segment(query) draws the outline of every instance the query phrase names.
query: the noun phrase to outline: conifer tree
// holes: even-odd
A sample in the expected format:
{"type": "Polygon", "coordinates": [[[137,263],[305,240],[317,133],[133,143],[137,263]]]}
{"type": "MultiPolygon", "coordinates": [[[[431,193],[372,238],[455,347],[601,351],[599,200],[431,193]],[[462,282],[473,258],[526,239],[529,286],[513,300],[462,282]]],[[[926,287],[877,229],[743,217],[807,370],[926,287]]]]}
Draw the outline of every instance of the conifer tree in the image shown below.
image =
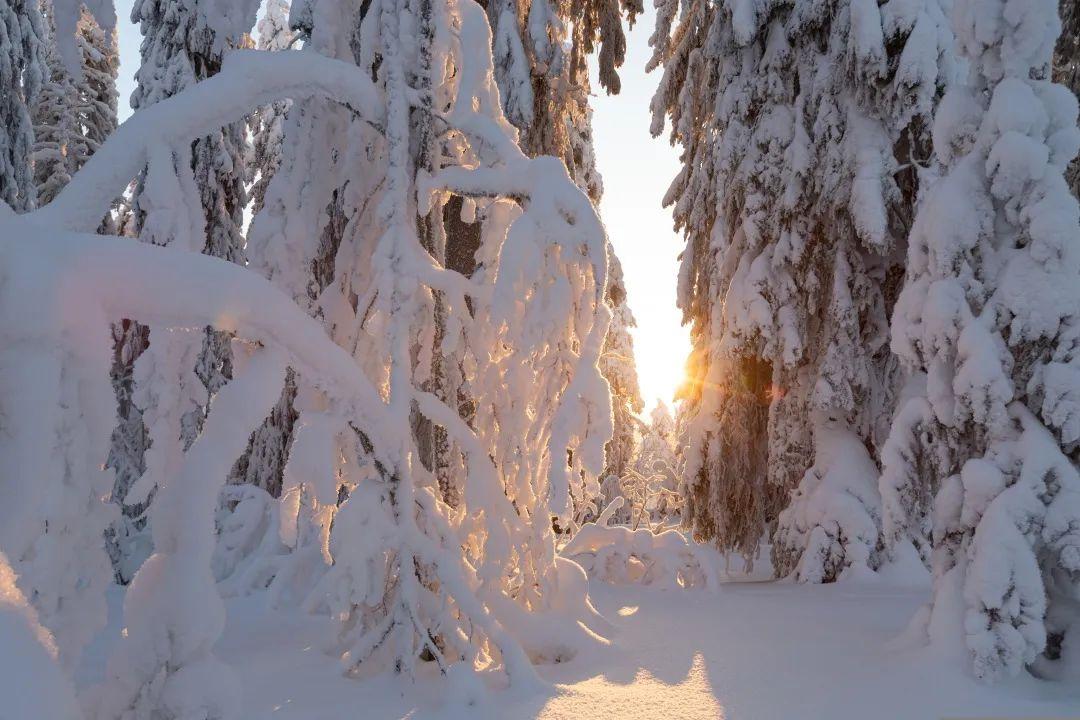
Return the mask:
{"type": "Polygon", "coordinates": [[[374,79],[387,106],[384,128],[373,127],[348,109],[323,100],[295,102],[287,118],[282,163],[269,184],[263,209],[253,222],[251,256],[257,267],[323,323],[328,335],[371,375],[386,398],[388,426],[364,429],[342,420],[340,399],[328,396],[297,372],[296,418],[277,509],[281,530],[261,562],[234,564],[246,578],[259,578],[283,599],[294,592],[343,619],[340,635],[341,660],[348,670],[385,654],[403,672],[424,658],[445,667],[466,657],[477,632],[489,637],[515,683],[523,671],[520,650],[489,617],[495,617],[541,657],[567,642],[567,637],[544,639],[522,609],[545,613],[577,582],[555,558],[551,515],[566,517],[583,484],[601,470],[611,422],[607,391],[596,365],[607,326],[605,242],[592,205],[556,159],[529,160],[515,147],[516,132],[504,119],[492,79],[486,18],[472,0],[443,4],[391,0],[371,5],[294,6],[292,18],[305,40],[303,52],[335,55],[374,79]],[[532,200],[521,205],[499,198],[501,192],[468,168],[473,162],[494,163],[514,175],[527,167],[539,174],[523,190],[532,200]],[[480,226],[471,266],[460,275],[448,269],[447,207],[455,208],[461,223],[480,226]],[[532,231],[554,221],[563,227],[560,212],[569,212],[587,257],[554,249],[532,231]],[[438,359],[449,359],[443,378],[469,383],[451,396],[438,376],[438,359]],[[437,133],[436,107],[467,129],[437,133]],[[431,449],[438,437],[417,419],[444,430],[447,450],[431,449]],[[527,403],[499,388],[531,387],[527,403]],[[543,498],[554,511],[528,513],[525,507],[543,498]],[[566,317],[540,309],[552,304],[574,308],[566,317]],[[481,583],[482,605],[471,600],[473,579],[481,583]],[[574,282],[545,284],[553,272],[574,282]],[[441,476],[442,458],[459,461],[441,476]],[[475,623],[467,634],[456,630],[464,621],[475,623]],[[493,294],[471,290],[493,283],[493,294]],[[458,402],[474,401],[470,416],[458,402]],[[523,568],[507,575],[508,561],[523,568]],[[485,518],[467,509],[483,505],[485,518]],[[490,533],[475,523],[497,524],[490,533]]]}
{"type": "Polygon", "coordinates": [[[550,154],[565,160],[573,178],[577,179],[574,142],[572,136],[576,116],[586,111],[588,88],[587,56],[598,49],[600,85],[608,92],[618,93],[621,86],[617,71],[624,61],[626,45],[621,19],[624,13],[631,24],[642,10],[641,0],[581,0],[565,3],[548,0],[493,0],[486,7],[492,29],[496,77],[507,118],[522,131],[522,148],[528,155],[550,154]]]}
{"type": "Polygon", "coordinates": [[[37,0],[3,0],[0,4],[0,25],[2,32],[0,43],[0,199],[19,213],[35,208],[36,196],[32,158],[34,140],[33,125],[30,110],[36,101],[38,93],[49,74],[46,63],[46,32],[37,0]]]}
{"type": "MultiPolygon", "coordinates": [[[[253,117],[252,128],[252,157],[248,169],[253,186],[251,192],[253,213],[257,213],[262,209],[265,199],[266,188],[281,162],[281,144],[283,140],[284,120],[291,102],[285,100],[261,108],[253,117]]],[[[297,37],[288,25],[289,5],[288,0],[268,0],[263,17],[257,25],[258,36],[257,47],[261,50],[280,51],[290,49],[297,37]]]]}
{"type": "MultiPolygon", "coordinates": [[[[361,342],[355,326],[342,313],[359,280],[355,276],[366,257],[365,243],[371,242],[376,228],[361,213],[374,205],[377,181],[365,170],[379,143],[364,123],[337,104],[318,96],[295,103],[279,103],[259,109],[252,168],[260,173],[253,190],[257,211],[250,226],[248,254],[251,266],[296,300],[309,314],[323,322],[329,335],[340,345],[355,352],[361,342]]],[[[295,504],[289,501],[289,517],[297,529],[291,550],[307,573],[326,571],[321,553],[305,554],[303,546],[318,542],[328,533],[330,517],[303,483],[290,487],[284,476],[295,425],[306,403],[297,404],[297,393],[304,383],[290,368],[279,400],[261,427],[250,437],[249,446],[230,474],[230,482],[255,485],[277,499],[286,490],[295,494],[295,504]]],[[[259,27],[259,43],[265,49],[283,51],[292,46],[355,64],[361,50],[354,42],[360,21],[359,7],[350,2],[325,3],[316,11],[314,0],[303,0],[290,7],[282,2],[271,2],[259,27]]],[[[282,571],[277,585],[286,586],[289,573],[282,571]]]]}
{"type": "MultiPolygon", "coordinates": [[[[39,398],[40,404],[52,406],[60,421],[51,442],[58,452],[80,460],[52,465],[40,482],[56,482],[55,491],[45,494],[35,510],[41,532],[29,543],[18,543],[5,546],[17,568],[21,584],[41,620],[55,636],[61,662],[70,670],[76,663],[83,647],[105,623],[106,611],[102,593],[109,580],[109,562],[101,541],[103,532],[113,519],[112,508],[100,502],[112,486],[112,474],[102,469],[100,458],[95,458],[93,442],[100,435],[75,409],[82,399],[92,404],[102,400],[95,390],[71,377],[70,366],[64,369],[58,396],[39,398]],[[89,469],[80,463],[87,458],[97,459],[89,469]]],[[[51,3],[44,6],[43,26],[50,31],[45,40],[45,66],[48,73],[32,109],[36,135],[33,158],[33,169],[40,205],[50,203],[84,164],[94,149],[84,135],[78,86],[60,58],[51,3]]],[[[59,361],[64,366],[73,360],[66,357],[59,361]]]]}
{"type": "Polygon", "coordinates": [[[84,135],[82,124],[79,92],[75,82],[60,58],[51,3],[45,6],[45,22],[48,29],[46,44],[46,68],[48,73],[32,111],[35,139],[32,159],[38,203],[44,205],[51,201],[67,184],[71,177],[86,161],[91,151],[84,135]]]}
{"type": "MultiPolygon", "coordinates": [[[[190,174],[181,172],[185,208],[202,208],[202,220],[190,214],[177,225],[175,208],[157,208],[144,201],[146,185],[153,180],[143,175],[136,184],[132,200],[133,230],[142,240],[156,244],[194,243],[196,250],[237,263],[244,264],[243,210],[247,202],[244,166],[245,124],[235,123],[192,143],[190,160],[185,152],[173,152],[175,163],[190,163],[190,174]]],[[[254,23],[255,4],[247,1],[213,13],[187,0],[140,0],[132,6],[131,17],[143,34],[140,66],[136,74],[138,84],[130,102],[136,111],[173,95],[203,79],[213,76],[220,68],[224,53],[242,43],[246,32],[254,23]]],[[[141,413],[146,410],[131,403],[134,364],[149,344],[149,329],[125,320],[113,334],[117,338],[113,374],[120,406],[119,423],[113,438],[109,463],[118,470],[114,497],[124,503],[131,484],[145,469],[142,458],[148,448],[141,413]]],[[[183,445],[192,444],[209,409],[211,398],[232,373],[228,335],[207,330],[195,373],[202,388],[200,401],[188,411],[182,426],[183,445]]],[[[121,528],[118,533],[122,538],[131,528],[121,528]]],[[[137,504],[127,512],[141,513],[137,504]]]]}
{"type": "Polygon", "coordinates": [[[609,244],[608,253],[610,268],[610,279],[606,298],[613,315],[601,358],[601,371],[610,386],[614,416],[614,434],[606,449],[606,465],[604,476],[613,475],[620,478],[630,465],[636,453],[639,420],[635,416],[645,408],[639,387],[634,357],[633,340],[629,332],[636,324],[628,303],[621,265],[613,247],[609,244]]]}
{"type": "Polygon", "coordinates": [[[962,0],[954,5],[953,21],[959,52],[970,68],[966,81],[949,90],[936,112],[933,129],[936,179],[926,192],[910,236],[906,279],[892,321],[892,347],[907,367],[925,375],[925,382],[896,416],[881,484],[886,506],[885,540],[891,552],[930,529],[934,578],[932,610],[922,616],[932,642],[966,649],[975,677],[988,682],[1015,675],[1027,667],[1046,677],[1077,677],[1080,628],[1075,611],[1080,575],[1080,478],[1076,465],[1080,438],[1080,367],[1077,363],[1080,334],[1080,209],[1063,176],[1080,146],[1075,95],[1051,79],[1051,56],[1061,28],[1054,0],[1011,3],[994,0],[962,0]]]}
{"type": "MultiPolygon", "coordinates": [[[[51,201],[117,126],[116,87],[118,60],[115,39],[107,36],[89,11],[82,5],[73,40],[78,56],[80,73],[73,75],[61,57],[53,6],[51,1],[44,6],[45,25],[48,29],[46,48],[46,64],[48,75],[33,111],[35,130],[34,169],[39,205],[51,201]]],[[[111,213],[106,219],[106,224],[112,221],[111,213]]]]}
{"type": "Polygon", "coordinates": [[[688,505],[684,520],[701,540],[715,540],[720,547],[753,556],[767,524],[774,519],[783,501],[784,490],[768,482],[766,470],[770,367],[752,352],[733,352],[722,346],[723,302],[736,267],[710,242],[715,233],[737,252],[742,243],[726,238],[738,226],[720,214],[722,202],[737,219],[744,197],[756,199],[750,210],[768,222],[778,222],[778,201],[769,189],[780,189],[784,128],[776,127],[782,139],[774,141],[764,131],[779,124],[763,122],[790,104],[791,59],[782,25],[788,8],[779,8],[768,30],[774,46],[767,58],[765,36],[751,28],[735,38],[730,3],[696,3],[681,11],[681,2],[670,0],[657,5],[656,28],[649,42],[654,52],[646,70],[664,69],[652,106],[654,136],[663,132],[666,116],[671,118],[671,142],[681,145],[683,166],[663,201],[672,205],[676,228],[684,233],[687,243],[681,259],[678,302],[691,329],[692,352],[687,362],[687,385],[681,390],[683,405],[692,420],[688,422],[685,473],[688,505]],[[732,189],[746,187],[742,192],[723,192],[721,170],[731,177],[732,189]],[[759,118],[764,132],[757,143],[747,141],[759,118]],[[740,146],[758,153],[744,160],[736,153],[740,146]],[[738,102],[744,96],[754,97],[754,103],[738,102]],[[719,142],[730,129],[722,149],[719,142]]]}
{"type": "MultiPolygon", "coordinates": [[[[603,80],[607,88],[618,91],[616,69],[621,63],[625,44],[617,2],[564,6],[539,2],[520,7],[488,7],[489,17],[507,17],[492,41],[494,54],[511,53],[518,64],[497,66],[496,75],[507,116],[522,132],[522,147],[529,155],[552,154],[564,159],[573,179],[597,201],[602,188],[592,151],[585,55],[599,42],[603,80]],[[543,34],[532,34],[524,24],[526,16],[542,22],[543,34]],[[533,49],[537,42],[553,59],[549,65],[533,49]],[[573,43],[565,45],[574,26],[573,43]]],[[[336,297],[349,297],[353,280],[346,280],[335,255],[343,243],[357,244],[366,231],[358,225],[357,212],[372,201],[370,182],[354,177],[344,156],[289,158],[290,147],[279,161],[272,150],[291,130],[280,131],[280,110],[264,109],[255,141],[255,160],[261,176],[254,189],[256,204],[278,203],[256,217],[251,240],[254,263],[330,324],[347,344],[354,332],[336,324],[336,297]],[[294,234],[279,223],[289,205],[300,201],[308,208],[302,211],[320,229],[317,244],[290,258],[280,254],[284,247],[301,248],[292,238],[281,244],[281,233],[294,234]],[[308,169],[300,176],[322,178],[318,184],[307,186],[304,195],[292,199],[268,195],[268,176],[280,162],[305,164],[308,169]]],[[[295,415],[295,379],[291,376],[281,400],[233,472],[233,483],[242,479],[278,493],[295,415]]],[[[443,223],[425,228],[422,241],[439,261],[471,273],[478,268],[474,256],[482,222],[461,222],[471,205],[450,197],[442,208],[443,223]]],[[[293,7],[292,22],[307,47],[345,59],[359,58],[362,36],[345,37],[362,13],[346,3],[336,10],[339,26],[333,29],[318,21],[311,2],[293,7]]],[[[469,418],[472,406],[461,356],[446,350],[443,299],[435,290],[432,307],[436,350],[426,387],[442,399],[454,401],[463,417],[469,418]]],[[[443,430],[419,415],[414,418],[425,464],[438,473],[447,498],[454,496],[453,468],[462,465],[461,451],[444,437],[443,430]]],[[[326,147],[355,147],[358,153],[371,152],[358,124],[345,118],[342,109],[330,106],[324,111],[299,110],[295,119],[324,127],[326,147]],[[332,138],[349,136],[351,141],[333,143],[332,138]]],[[[632,366],[632,354],[617,384],[627,393],[616,405],[617,436],[625,441],[630,435],[630,416],[640,402],[635,377],[624,371],[632,366]]],[[[290,46],[295,40],[283,27],[284,4],[270,4],[259,40],[271,50],[290,46]]],[[[624,350],[633,346],[622,321],[633,319],[625,308],[613,325],[614,341],[624,350]]],[[[613,285],[608,297],[624,302],[625,290],[613,285]]],[[[635,12],[631,4],[625,6],[632,19],[635,12]]],[[[310,100],[315,108],[326,102],[310,100]]],[[[614,362],[604,367],[616,371],[614,362]]]]}
{"type": "Polygon", "coordinates": [[[92,14],[82,5],[76,27],[76,42],[82,74],[81,80],[77,82],[80,98],[80,117],[89,151],[93,153],[115,130],[118,124],[116,83],[119,67],[119,57],[115,30],[107,33],[92,14]]]}
{"type": "MultiPolygon", "coordinates": [[[[640,10],[640,3],[597,0],[564,6],[539,0],[529,3],[489,4],[488,12],[494,31],[493,50],[496,60],[496,76],[507,117],[522,132],[522,147],[529,155],[552,155],[562,158],[574,182],[598,205],[603,192],[603,181],[597,167],[593,142],[592,111],[589,105],[590,87],[586,57],[600,43],[599,71],[602,88],[615,95],[620,91],[618,73],[625,51],[625,38],[620,15],[625,12],[631,24],[640,10]],[[515,24],[510,14],[545,20],[545,33],[551,45],[542,42],[523,26],[515,24]],[[574,28],[570,44],[564,41],[570,27],[574,28]]],[[[615,432],[607,448],[608,461],[604,475],[622,476],[635,452],[638,420],[633,416],[643,410],[633,353],[633,342],[629,330],[636,325],[628,300],[621,265],[609,243],[609,284],[606,300],[614,313],[600,366],[612,392],[615,432]]]]}
{"type": "MultiPolygon", "coordinates": [[[[953,73],[952,38],[940,0],[930,0],[902,7],[853,1],[837,3],[832,9],[797,4],[788,27],[798,66],[794,140],[789,147],[790,192],[800,198],[788,207],[795,212],[779,247],[799,294],[793,301],[805,365],[791,364],[805,375],[778,383],[779,392],[802,397],[795,412],[773,413],[770,431],[770,465],[786,455],[784,440],[802,423],[809,428],[814,453],[778,522],[773,539],[773,565],[781,576],[793,572],[803,581],[832,581],[846,571],[877,567],[881,513],[877,487],[877,457],[887,435],[902,377],[889,348],[888,324],[904,272],[902,259],[919,191],[919,166],[929,157],[931,114],[953,73]]],[[[786,479],[803,469],[780,460],[786,479]]]]}
{"type": "MultiPolygon", "coordinates": [[[[1061,0],[1059,8],[1062,25],[1062,31],[1056,44],[1053,62],[1053,77],[1054,81],[1068,87],[1074,94],[1080,96],[1080,3],[1075,0],[1061,0]]],[[[1080,161],[1074,160],[1066,171],[1066,179],[1074,195],[1080,196],[1080,161]]]]}
{"type": "Polygon", "coordinates": [[[929,113],[949,74],[948,35],[937,0],[899,7],[853,2],[782,5],[765,12],[752,3],[731,1],[678,11],[678,2],[663,3],[658,9],[652,66],[663,65],[664,74],[653,102],[654,134],[671,118],[673,142],[682,144],[684,166],[665,198],[687,238],[680,280],[680,304],[693,332],[687,396],[691,413],[686,463],[689,521],[697,535],[752,558],[763,535],[780,522],[773,546],[775,569],[809,580],[832,580],[849,565],[873,564],[878,522],[874,458],[865,451],[884,439],[898,377],[887,346],[887,322],[902,270],[898,264],[918,187],[915,165],[927,154],[929,113]],[[859,498],[853,510],[845,510],[849,496],[859,498]],[[794,489],[789,512],[779,515],[794,489]]]}
{"type": "MultiPolygon", "coordinates": [[[[252,435],[247,449],[230,473],[230,483],[247,483],[266,490],[273,497],[280,496],[283,480],[283,472],[291,440],[292,429],[297,417],[293,404],[296,393],[295,373],[289,369],[281,396],[263,425],[252,435]]],[[[252,138],[250,158],[247,169],[251,183],[252,213],[258,216],[265,204],[267,190],[282,161],[286,116],[291,104],[288,99],[259,108],[250,120],[252,138]]],[[[289,50],[299,37],[289,26],[289,3],[285,0],[268,0],[262,20],[258,23],[258,49],[276,51],[289,50]]]]}

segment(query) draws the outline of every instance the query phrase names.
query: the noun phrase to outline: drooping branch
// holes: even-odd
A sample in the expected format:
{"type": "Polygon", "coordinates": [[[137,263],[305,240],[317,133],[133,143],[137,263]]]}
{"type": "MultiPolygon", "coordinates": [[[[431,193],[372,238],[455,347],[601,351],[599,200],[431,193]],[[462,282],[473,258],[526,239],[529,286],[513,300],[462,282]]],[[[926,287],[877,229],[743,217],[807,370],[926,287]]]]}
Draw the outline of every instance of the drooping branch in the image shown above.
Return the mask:
{"type": "Polygon", "coordinates": [[[141,110],[122,124],[52,203],[34,213],[35,217],[54,225],[77,231],[92,230],[98,225],[103,210],[147,164],[150,148],[163,145],[176,147],[245,117],[254,108],[283,99],[300,99],[315,95],[325,95],[347,106],[366,120],[379,125],[384,111],[380,95],[369,77],[352,65],[314,53],[303,53],[245,50],[230,53],[218,74],[191,87],[179,94],[141,110]]]}
{"type": "Polygon", "coordinates": [[[39,287],[41,298],[52,295],[62,308],[97,304],[106,317],[132,317],[158,327],[214,327],[269,346],[280,347],[289,354],[289,364],[308,375],[316,384],[331,386],[342,398],[348,398],[367,432],[376,434],[384,404],[380,395],[347,351],[332,342],[319,322],[306,314],[295,302],[259,275],[234,264],[205,255],[108,236],[85,236],[61,233],[41,243],[40,230],[31,226],[32,215],[23,217],[14,224],[26,226],[28,233],[14,232],[11,240],[0,245],[0,263],[13,270],[22,267],[19,276],[44,279],[29,266],[44,262],[52,271],[47,275],[49,288],[39,287]]]}

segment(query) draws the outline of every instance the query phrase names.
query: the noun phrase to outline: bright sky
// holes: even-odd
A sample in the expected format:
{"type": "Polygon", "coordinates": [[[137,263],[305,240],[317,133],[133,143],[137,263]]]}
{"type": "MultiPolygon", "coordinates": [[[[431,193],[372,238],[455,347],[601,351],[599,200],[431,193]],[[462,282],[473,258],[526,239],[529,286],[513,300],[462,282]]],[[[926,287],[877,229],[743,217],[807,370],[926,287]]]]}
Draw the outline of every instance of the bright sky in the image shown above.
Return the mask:
{"type": "MultiPolygon", "coordinates": [[[[680,325],[681,316],[675,304],[678,263],[676,259],[683,243],[671,229],[671,214],[659,204],[678,167],[677,151],[669,146],[665,137],[655,140],[649,136],[649,103],[659,78],[658,70],[647,76],[643,69],[650,55],[647,40],[652,31],[654,12],[649,2],[648,8],[628,36],[627,60],[620,72],[623,87],[619,96],[607,96],[601,89],[594,98],[594,136],[598,163],[605,189],[600,212],[624,269],[629,303],[639,325],[633,332],[641,391],[646,402],[645,417],[659,398],[669,403],[683,375],[684,363],[689,351],[688,331],[680,325]]],[[[119,84],[121,120],[131,113],[128,103],[133,88],[140,38],[138,27],[129,21],[132,0],[116,0],[121,61],[119,84]]]]}
{"type": "Polygon", "coordinates": [[[667,143],[666,134],[654,140],[649,133],[651,117],[648,107],[659,79],[660,68],[647,75],[643,70],[650,56],[648,37],[652,34],[655,10],[646,2],[647,10],[629,33],[626,62],[620,71],[623,86],[618,96],[606,96],[593,76],[597,94],[593,99],[593,131],[598,166],[605,184],[600,210],[610,237],[623,266],[629,304],[639,325],[633,332],[639,380],[646,406],[645,417],[659,398],[670,404],[684,373],[684,364],[690,349],[688,328],[681,327],[681,313],[675,305],[678,268],[677,257],[683,242],[673,231],[670,211],[661,207],[661,201],[678,168],[678,151],[667,143]]]}

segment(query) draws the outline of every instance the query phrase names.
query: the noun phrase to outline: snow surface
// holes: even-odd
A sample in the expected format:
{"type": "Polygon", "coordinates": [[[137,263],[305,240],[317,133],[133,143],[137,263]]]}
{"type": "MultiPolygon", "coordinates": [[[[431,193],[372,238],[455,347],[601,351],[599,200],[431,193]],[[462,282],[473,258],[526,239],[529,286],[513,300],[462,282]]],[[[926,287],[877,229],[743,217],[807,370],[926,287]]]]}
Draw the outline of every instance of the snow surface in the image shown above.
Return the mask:
{"type": "MultiPolygon", "coordinates": [[[[358,709],[370,720],[398,718],[456,720],[535,718],[550,720],[617,718],[621,720],[776,719],[878,720],[945,717],[1068,717],[1080,715],[1080,688],[1039,681],[1027,676],[986,687],[963,672],[960,664],[927,648],[907,645],[899,638],[927,595],[926,581],[888,566],[877,580],[855,580],[820,587],[784,582],[753,582],[769,575],[767,563],[761,563],[753,578],[729,576],[718,594],[657,590],[652,588],[591,583],[590,593],[599,610],[616,625],[611,645],[583,652],[567,663],[539,667],[547,686],[531,695],[496,689],[488,694],[450,692],[432,667],[421,667],[415,680],[385,675],[361,679],[343,678],[337,659],[320,651],[335,637],[336,626],[330,618],[267,610],[264,596],[229,601],[227,627],[215,653],[238,673],[244,692],[245,720],[336,720],[355,717],[358,709]]],[[[98,666],[118,634],[122,589],[113,589],[110,629],[91,646],[84,668],[98,666]]],[[[79,685],[88,685],[99,679],[84,670],[79,685]]],[[[718,570],[725,564],[713,554],[718,570]]]]}

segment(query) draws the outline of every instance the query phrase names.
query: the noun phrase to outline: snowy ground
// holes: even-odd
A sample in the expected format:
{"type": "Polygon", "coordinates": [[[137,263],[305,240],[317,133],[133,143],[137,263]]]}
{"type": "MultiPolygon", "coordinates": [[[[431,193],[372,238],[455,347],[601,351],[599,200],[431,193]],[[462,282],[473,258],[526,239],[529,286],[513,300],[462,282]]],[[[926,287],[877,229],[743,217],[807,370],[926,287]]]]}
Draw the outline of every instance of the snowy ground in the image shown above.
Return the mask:
{"type": "MultiPolygon", "coordinates": [[[[1080,688],[1046,684],[1026,676],[1003,686],[986,687],[963,675],[953,662],[922,649],[891,650],[888,642],[901,632],[926,595],[925,588],[893,586],[885,582],[815,586],[770,582],[729,582],[720,593],[660,591],[637,587],[615,587],[593,582],[592,595],[597,607],[619,628],[610,646],[541,671],[552,684],[546,691],[523,698],[498,690],[476,708],[443,699],[443,680],[435,676],[410,682],[400,678],[349,679],[341,676],[335,660],[318,649],[334,635],[329,619],[264,611],[258,598],[230,602],[228,626],[217,652],[240,673],[245,693],[245,720],[336,720],[361,716],[367,719],[540,718],[551,720],[614,718],[621,720],[773,719],[874,720],[951,717],[1080,718],[1080,688]]],[[[89,661],[100,662],[112,639],[105,636],[94,644],[89,661]]],[[[115,594],[110,636],[117,634],[120,594],[115,594]]],[[[84,685],[95,679],[88,671],[80,679],[84,685]]]]}

